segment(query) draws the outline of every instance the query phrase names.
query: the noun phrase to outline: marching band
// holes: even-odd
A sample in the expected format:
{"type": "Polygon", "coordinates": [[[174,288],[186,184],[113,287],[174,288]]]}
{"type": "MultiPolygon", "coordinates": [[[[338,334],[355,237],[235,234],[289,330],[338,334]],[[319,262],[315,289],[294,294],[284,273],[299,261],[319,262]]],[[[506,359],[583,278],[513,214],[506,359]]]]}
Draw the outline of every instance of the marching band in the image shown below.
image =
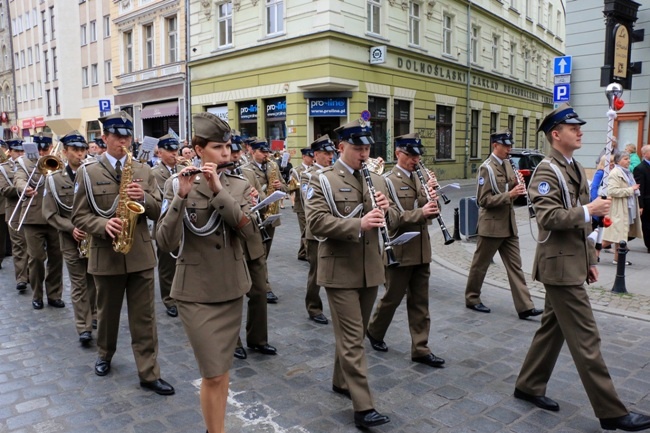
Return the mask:
{"type": "MultiPolygon", "coordinates": [[[[334,338],[331,390],[352,402],[354,426],[363,429],[389,423],[390,417],[378,411],[370,387],[365,338],[376,352],[387,352],[386,333],[404,296],[411,339],[411,361],[438,369],[447,364],[430,349],[429,283],[432,252],[429,228],[436,218],[447,244],[453,242],[442,220],[438,197],[443,198],[434,174],[422,165],[425,146],[416,132],[394,138],[394,166],[382,176],[383,161],[369,158],[374,141],[370,123],[357,119],[334,129],[340,153],[333,164],[337,146],[330,135],[319,136],[301,151],[302,164],[291,170],[287,183],[271,156],[269,140],[258,137],[244,138],[224,120],[208,112],[193,115],[194,134],[188,151],[173,132],[157,139],[158,161],[151,166],[137,156],[133,143],[133,119],[124,111],[100,118],[104,133],[90,148],[82,134],[71,130],[56,146],[50,133],[35,134],[29,143],[16,139],[0,143],[7,148],[0,169],[0,193],[11,240],[17,292],[33,289],[32,308],[42,310],[44,294],[50,307],[64,308],[62,266],[65,260],[70,280],[75,329],[82,347],[91,347],[94,329],[97,351],[94,371],[97,376],[108,376],[116,349],[121,309],[126,296],[131,341],[140,387],[160,395],[174,395],[175,388],[160,377],[155,306],[155,268],[166,314],[182,324],[201,376],[200,405],[207,432],[224,432],[232,360],[249,357],[239,334],[245,316],[246,348],[267,356],[279,353],[268,341],[268,308],[279,300],[269,284],[269,251],[283,214],[278,210],[286,195],[294,192],[300,242],[297,259],[308,262],[304,301],[308,319],[322,326],[331,324],[334,338]],[[328,300],[331,320],[324,315],[321,286],[328,300]],[[38,151],[23,154],[28,144],[38,151]],[[376,304],[380,285],[386,289],[376,304]],[[248,298],[244,316],[244,295],[248,298]]],[[[491,312],[481,301],[481,288],[490,259],[499,250],[506,266],[519,319],[541,315],[541,322],[516,383],[513,396],[552,412],[560,406],[544,394],[553,366],[566,339],[597,418],[604,429],[634,431],[650,428],[650,417],[628,411],[618,397],[600,352],[600,338],[583,285],[597,278],[586,236],[591,215],[606,215],[609,204],[602,198],[587,205],[584,169],[570,160],[579,143],[581,119],[566,103],[548,115],[540,125],[553,150],[533,177],[529,191],[507,159],[513,141],[509,130],[491,134],[492,154],[478,170],[479,241],[466,286],[465,305],[476,312],[491,312]],[[546,285],[545,309],[534,308],[523,274],[512,201],[523,194],[546,242],[538,246],[533,277],[546,285]],[[562,246],[575,261],[563,264],[555,250],[562,246]],[[547,259],[553,255],[556,269],[554,273],[547,259]]]]}

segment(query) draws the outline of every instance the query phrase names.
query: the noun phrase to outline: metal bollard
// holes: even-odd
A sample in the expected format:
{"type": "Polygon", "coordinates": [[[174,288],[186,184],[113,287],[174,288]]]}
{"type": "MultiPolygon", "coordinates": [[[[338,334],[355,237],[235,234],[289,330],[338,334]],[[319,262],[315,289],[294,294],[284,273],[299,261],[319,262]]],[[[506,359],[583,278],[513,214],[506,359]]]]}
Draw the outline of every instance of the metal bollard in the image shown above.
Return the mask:
{"type": "Polygon", "coordinates": [[[626,245],[628,244],[624,241],[620,241],[618,249],[618,260],[615,280],[613,285],[612,292],[619,293],[628,293],[626,289],[625,280],[626,257],[627,251],[626,245]]]}
{"type": "Polygon", "coordinates": [[[454,222],[453,239],[456,241],[460,241],[461,239],[459,228],[460,224],[459,208],[454,208],[454,222]]]}

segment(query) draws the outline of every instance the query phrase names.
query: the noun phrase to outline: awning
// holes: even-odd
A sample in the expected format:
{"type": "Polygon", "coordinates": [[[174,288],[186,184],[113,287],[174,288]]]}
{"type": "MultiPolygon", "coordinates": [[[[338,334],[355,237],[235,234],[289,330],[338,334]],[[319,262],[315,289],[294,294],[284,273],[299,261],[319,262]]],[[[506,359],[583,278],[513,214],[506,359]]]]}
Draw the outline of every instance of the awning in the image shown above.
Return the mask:
{"type": "Polygon", "coordinates": [[[74,130],[80,130],[81,128],[82,119],[72,118],[73,119],[67,118],[69,119],[46,119],[46,124],[58,137],[62,137],[70,132],[74,130]]]}
{"type": "Polygon", "coordinates": [[[173,101],[169,102],[155,104],[151,104],[144,107],[141,112],[141,118],[143,119],[158,118],[163,117],[178,116],[179,112],[178,101],[173,101]]]}

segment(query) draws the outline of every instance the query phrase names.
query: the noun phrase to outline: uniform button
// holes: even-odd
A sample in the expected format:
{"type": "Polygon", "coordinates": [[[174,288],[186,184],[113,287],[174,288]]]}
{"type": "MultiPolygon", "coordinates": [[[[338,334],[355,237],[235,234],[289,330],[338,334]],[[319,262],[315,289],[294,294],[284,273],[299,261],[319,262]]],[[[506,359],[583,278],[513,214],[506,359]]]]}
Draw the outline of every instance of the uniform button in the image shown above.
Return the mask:
{"type": "Polygon", "coordinates": [[[180,258],[180,261],[183,262],[184,262],[184,258],[180,258]]]}
{"type": "Polygon", "coordinates": [[[105,188],[103,191],[102,189],[102,193],[106,193],[106,192],[105,188]]]}
{"type": "Polygon", "coordinates": [[[220,236],[221,234],[221,232],[220,231],[216,231],[215,234],[216,236],[220,236]]]}
{"type": "Polygon", "coordinates": [[[215,248],[218,250],[222,249],[221,248],[221,245],[220,244],[216,244],[215,248]]]}
{"type": "Polygon", "coordinates": [[[191,207],[196,207],[196,203],[194,202],[192,202],[191,207]]]}
{"type": "Polygon", "coordinates": [[[352,240],[352,236],[350,235],[348,235],[347,238],[348,240],[352,240]]]}

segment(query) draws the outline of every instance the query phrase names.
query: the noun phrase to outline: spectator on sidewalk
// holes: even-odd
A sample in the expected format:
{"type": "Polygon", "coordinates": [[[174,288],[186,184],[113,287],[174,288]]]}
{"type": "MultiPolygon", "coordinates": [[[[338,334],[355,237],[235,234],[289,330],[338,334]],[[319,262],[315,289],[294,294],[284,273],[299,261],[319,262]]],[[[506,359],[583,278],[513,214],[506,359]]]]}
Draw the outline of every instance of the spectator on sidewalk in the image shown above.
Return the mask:
{"type": "Polygon", "coordinates": [[[637,153],[637,147],[636,145],[632,143],[628,143],[625,147],[625,152],[629,153],[630,157],[630,164],[629,168],[630,172],[633,172],[636,167],[641,163],[641,161],[638,154],[637,153]]]}
{"type": "Polygon", "coordinates": [[[641,150],[643,161],[635,169],[633,173],[636,181],[640,186],[639,206],[639,210],[643,236],[645,245],[649,254],[650,252],[650,145],[644,145],[641,150]],[[645,209],[649,209],[645,212],[643,210],[645,209]]]}

